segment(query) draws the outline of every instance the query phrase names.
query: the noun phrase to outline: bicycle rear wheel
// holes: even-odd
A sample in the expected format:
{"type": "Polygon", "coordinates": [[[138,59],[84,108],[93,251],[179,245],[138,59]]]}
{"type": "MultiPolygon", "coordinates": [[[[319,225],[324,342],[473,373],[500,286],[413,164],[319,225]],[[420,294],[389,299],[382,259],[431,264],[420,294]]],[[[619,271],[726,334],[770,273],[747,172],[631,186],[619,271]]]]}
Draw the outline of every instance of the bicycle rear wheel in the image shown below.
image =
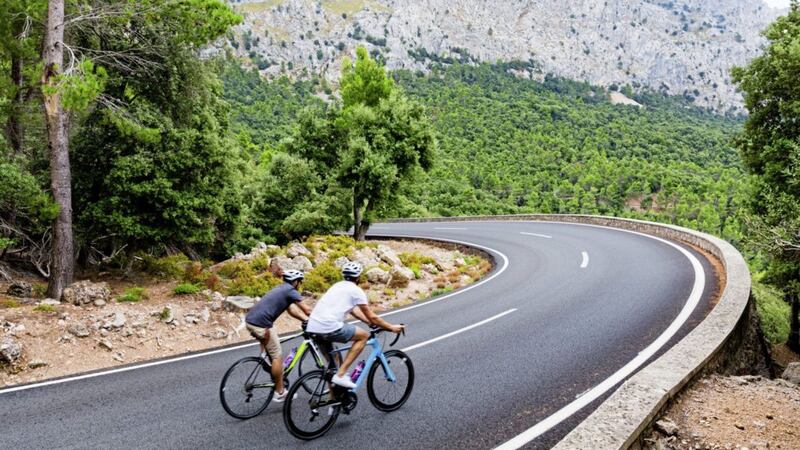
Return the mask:
{"type": "Polygon", "coordinates": [[[397,410],[407,401],[413,388],[414,380],[414,367],[409,357],[400,350],[391,350],[384,353],[386,359],[390,369],[396,380],[391,381],[381,361],[377,359],[370,369],[367,381],[367,391],[370,401],[378,409],[386,412],[397,410]]]}
{"type": "Polygon", "coordinates": [[[221,382],[219,392],[222,405],[225,411],[230,415],[239,419],[249,419],[255,417],[265,410],[272,398],[273,394],[274,382],[270,372],[270,365],[260,357],[247,357],[238,361],[227,370],[221,382]]]}
{"type": "Polygon", "coordinates": [[[326,405],[329,395],[328,383],[324,378],[324,371],[319,370],[310,372],[301,377],[289,390],[283,411],[284,422],[289,432],[297,438],[305,440],[315,439],[323,435],[333,426],[340,412],[340,407],[326,405]]]}

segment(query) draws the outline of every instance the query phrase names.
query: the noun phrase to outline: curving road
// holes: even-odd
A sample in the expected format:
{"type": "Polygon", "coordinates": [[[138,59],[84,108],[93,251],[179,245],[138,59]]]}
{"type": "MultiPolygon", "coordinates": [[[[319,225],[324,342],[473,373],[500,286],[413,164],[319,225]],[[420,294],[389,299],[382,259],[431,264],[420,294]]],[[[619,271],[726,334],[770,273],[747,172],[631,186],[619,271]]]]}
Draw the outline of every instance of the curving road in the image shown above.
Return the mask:
{"type": "Polygon", "coordinates": [[[603,383],[613,387],[622,368],[635,369],[630,361],[647,359],[650,353],[641,353],[660,337],[670,346],[701,320],[718,285],[712,268],[704,257],[688,247],[621,230],[573,224],[517,222],[455,222],[451,223],[382,224],[372,227],[371,235],[414,236],[462,241],[483,246],[497,258],[498,266],[486,280],[449,296],[391,312],[390,321],[408,323],[409,333],[399,346],[408,348],[417,372],[415,389],[407,404],[394,414],[375,411],[361,390],[361,403],[350,416],[342,415],[326,437],[307,443],[293,439],[284,428],[280,408],[274,404],[255,420],[239,421],[225,415],[216,396],[220,378],[231,362],[257,352],[254,347],[226,351],[139,369],[0,394],[0,434],[3,448],[408,448],[494,448],[529,430],[517,442],[532,448],[548,448],[560,439],[602,400],[603,383]],[[671,326],[679,330],[674,336],[661,336],[671,326]],[[689,320],[676,322],[683,309],[689,320]],[[693,308],[692,297],[700,303],[693,308]]]}

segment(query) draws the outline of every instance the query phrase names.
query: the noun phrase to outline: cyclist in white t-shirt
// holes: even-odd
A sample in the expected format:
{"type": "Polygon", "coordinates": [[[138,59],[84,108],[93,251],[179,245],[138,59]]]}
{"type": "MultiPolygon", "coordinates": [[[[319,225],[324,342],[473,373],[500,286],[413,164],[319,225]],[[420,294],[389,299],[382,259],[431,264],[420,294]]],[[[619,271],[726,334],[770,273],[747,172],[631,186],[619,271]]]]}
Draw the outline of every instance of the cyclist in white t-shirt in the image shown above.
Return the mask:
{"type": "Polygon", "coordinates": [[[345,374],[349,368],[364,348],[370,334],[362,329],[344,322],[345,318],[348,313],[367,324],[377,326],[386,330],[398,333],[403,330],[403,326],[390,324],[375,314],[368,305],[367,295],[358,285],[363,268],[358,262],[348,262],[341,268],[344,280],[333,285],[321,298],[311,312],[307,327],[308,332],[320,335],[323,340],[330,342],[346,343],[352,341],[352,346],[332,380],[334,384],[351,389],[357,386],[345,374]]]}

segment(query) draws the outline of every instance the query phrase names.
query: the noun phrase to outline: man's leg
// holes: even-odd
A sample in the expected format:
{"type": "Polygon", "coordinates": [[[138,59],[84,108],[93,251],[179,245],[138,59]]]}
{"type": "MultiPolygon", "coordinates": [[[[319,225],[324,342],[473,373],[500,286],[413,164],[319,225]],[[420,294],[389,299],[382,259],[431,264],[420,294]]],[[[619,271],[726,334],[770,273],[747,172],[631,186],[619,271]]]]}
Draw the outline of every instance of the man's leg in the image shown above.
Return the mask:
{"type": "Polygon", "coordinates": [[[275,392],[280,393],[284,391],[283,370],[283,365],[280,342],[277,332],[274,328],[270,328],[265,332],[264,346],[270,358],[272,358],[271,366],[271,373],[275,382],[275,392]]]}
{"type": "Polygon", "coordinates": [[[336,374],[343,377],[349,368],[364,348],[369,335],[366,331],[356,327],[355,333],[351,339],[353,343],[338,371],[336,374]]]}

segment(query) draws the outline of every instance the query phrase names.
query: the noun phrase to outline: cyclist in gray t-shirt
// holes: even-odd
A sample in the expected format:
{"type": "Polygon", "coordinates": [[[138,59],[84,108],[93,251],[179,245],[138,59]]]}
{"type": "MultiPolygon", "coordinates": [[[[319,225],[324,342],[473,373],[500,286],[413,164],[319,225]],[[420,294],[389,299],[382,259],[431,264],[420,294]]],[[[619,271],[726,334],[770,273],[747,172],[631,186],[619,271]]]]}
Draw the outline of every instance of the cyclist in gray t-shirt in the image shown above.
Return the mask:
{"type": "Polygon", "coordinates": [[[250,332],[261,344],[261,351],[267,353],[272,362],[272,375],[275,381],[275,387],[273,401],[282,402],[285,398],[287,391],[284,387],[283,376],[283,366],[280,341],[274,323],[283,312],[288,310],[289,314],[299,320],[306,321],[311,312],[311,308],[301,302],[301,296],[297,289],[304,278],[303,272],[296,270],[288,270],[283,275],[284,283],[274,288],[266,294],[262,298],[247,314],[245,318],[246,327],[250,332]],[[297,305],[304,315],[289,307],[293,304],[297,305]]]}

